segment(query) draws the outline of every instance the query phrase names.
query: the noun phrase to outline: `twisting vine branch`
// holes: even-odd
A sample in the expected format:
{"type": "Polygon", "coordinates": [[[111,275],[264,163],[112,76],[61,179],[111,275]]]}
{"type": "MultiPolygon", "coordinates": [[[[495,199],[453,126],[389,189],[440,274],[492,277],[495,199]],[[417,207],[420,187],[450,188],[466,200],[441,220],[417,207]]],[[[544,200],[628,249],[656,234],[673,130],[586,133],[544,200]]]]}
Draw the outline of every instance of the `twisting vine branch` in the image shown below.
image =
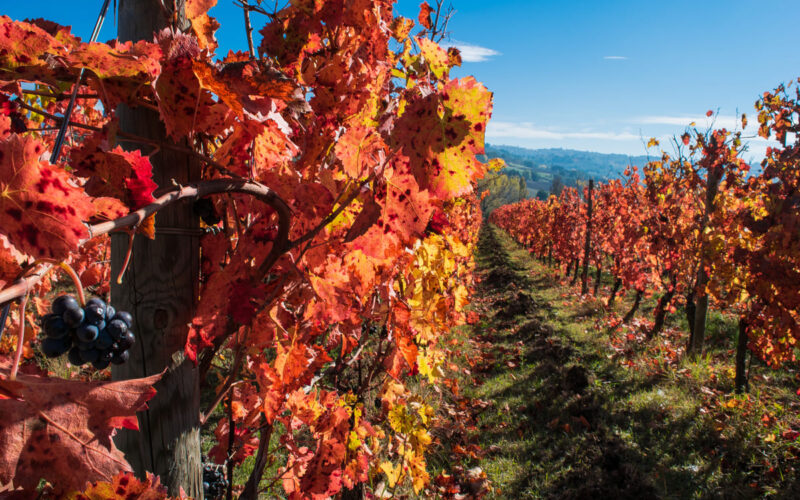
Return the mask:
{"type": "Polygon", "coordinates": [[[20,362],[24,344],[25,320],[25,310],[27,305],[28,295],[26,292],[22,297],[19,308],[20,310],[20,324],[18,334],[17,345],[15,355],[9,377],[10,380],[15,380],[20,362]]]}
{"type": "Polygon", "coordinates": [[[432,23],[432,27],[429,35],[431,40],[438,43],[449,35],[447,29],[450,21],[455,13],[454,7],[450,3],[446,8],[444,5],[444,0],[434,0],[435,4],[435,14],[432,23]]]}
{"type": "MultiPolygon", "coordinates": [[[[89,237],[81,241],[80,246],[95,237],[125,228],[136,226],[148,217],[169,205],[184,199],[192,199],[217,194],[234,192],[251,195],[272,207],[278,215],[278,233],[271,250],[260,268],[264,276],[283,254],[291,248],[289,240],[290,208],[286,203],[275,191],[255,181],[236,179],[217,179],[213,180],[201,181],[182,186],[176,186],[161,195],[152,203],[121,218],[96,224],[89,226],[89,237]]],[[[35,273],[20,279],[10,286],[0,291],[0,304],[19,298],[26,294],[35,284],[39,282],[52,265],[46,263],[35,273]]]]}
{"type": "Polygon", "coordinates": [[[250,17],[250,10],[249,0],[241,0],[244,17],[246,36],[248,44],[249,52],[251,59],[255,59],[256,57],[253,39],[252,34],[253,30],[250,17]]]}

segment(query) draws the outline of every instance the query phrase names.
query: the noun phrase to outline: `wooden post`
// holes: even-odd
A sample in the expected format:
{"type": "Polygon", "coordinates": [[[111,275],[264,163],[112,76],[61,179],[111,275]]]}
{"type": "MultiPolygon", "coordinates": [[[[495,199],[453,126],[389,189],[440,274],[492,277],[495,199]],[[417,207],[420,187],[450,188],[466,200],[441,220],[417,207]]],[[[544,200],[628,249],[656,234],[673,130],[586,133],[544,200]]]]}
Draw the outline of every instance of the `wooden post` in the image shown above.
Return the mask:
{"type": "Polygon", "coordinates": [[[748,338],[747,329],[747,322],[744,316],[739,318],[738,329],[737,346],[735,360],[735,392],[740,395],[747,390],[748,383],[748,379],[745,367],[745,359],[747,351],[748,338]]]}
{"type": "Polygon", "coordinates": [[[622,323],[626,324],[632,320],[640,304],[643,292],[639,290],[636,290],[635,300],[630,310],[626,314],[623,319],[622,323]]]}
{"type": "Polygon", "coordinates": [[[688,292],[685,300],[686,300],[685,310],[689,331],[689,337],[687,345],[687,352],[691,351],[694,340],[694,334],[695,318],[696,306],[695,301],[694,288],[691,288],[688,292]]]}
{"type": "Polygon", "coordinates": [[[613,307],[615,300],[616,295],[620,288],[622,283],[622,279],[620,278],[616,278],[608,301],[608,306],[609,308],[613,307]]]}
{"type": "Polygon", "coordinates": [[[596,269],[596,278],[593,293],[594,296],[597,296],[602,276],[602,266],[598,264],[598,265],[596,269]]]}
{"type": "MultiPolygon", "coordinates": [[[[655,312],[655,317],[654,326],[647,333],[647,339],[650,340],[656,335],[660,333],[663,328],[669,307],[676,290],[675,290],[674,286],[671,288],[666,290],[659,300],[655,312]]],[[[674,283],[674,277],[671,277],[670,281],[674,283]]]]}
{"type": "Polygon", "coordinates": [[[582,281],[581,294],[584,295],[588,293],[588,270],[591,246],[592,216],[592,201],[593,181],[591,178],[588,185],[587,206],[587,217],[584,250],[584,262],[582,274],[582,281]]]}
{"type": "MultiPolygon", "coordinates": [[[[133,313],[136,339],[128,363],[112,368],[113,379],[129,379],[165,372],[164,377],[156,386],[157,394],[148,404],[148,409],[139,413],[140,432],[122,431],[114,439],[139,477],[147,470],[159,476],[171,495],[178,495],[180,487],[191,497],[203,499],[202,469],[199,433],[199,384],[197,368],[182,354],[198,291],[199,263],[199,226],[190,204],[184,202],[159,211],[156,217],[156,237],[154,241],[140,235],[135,238],[131,260],[121,285],[112,284],[111,295],[114,307],[133,313]]],[[[160,0],[119,0],[119,37],[121,41],[152,40],[155,33],[172,25],[165,13],[160,0]]],[[[155,182],[162,187],[171,185],[173,180],[184,184],[199,177],[199,165],[189,156],[163,147],[151,157],[155,182]]],[[[158,141],[167,141],[166,133],[157,113],[147,108],[132,108],[122,105],[117,111],[121,130],[158,141]]],[[[112,276],[118,275],[128,247],[128,236],[115,234],[112,238],[112,276]]],[[[185,24],[183,0],[177,0],[178,14],[174,19],[185,24]]]]}
{"type": "MultiPolygon", "coordinates": [[[[708,305],[708,295],[705,289],[710,277],[705,268],[705,256],[706,250],[705,239],[701,240],[699,265],[696,281],[699,295],[696,300],[696,306],[694,314],[694,326],[691,337],[692,342],[689,353],[693,355],[699,355],[703,349],[705,334],[708,305]]],[[[714,202],[721,179],[721,169],[710,169],[707,175],[706,195],[704,212],[699,231],[700,237],[702,238],[714,207],[714,202]]]]}

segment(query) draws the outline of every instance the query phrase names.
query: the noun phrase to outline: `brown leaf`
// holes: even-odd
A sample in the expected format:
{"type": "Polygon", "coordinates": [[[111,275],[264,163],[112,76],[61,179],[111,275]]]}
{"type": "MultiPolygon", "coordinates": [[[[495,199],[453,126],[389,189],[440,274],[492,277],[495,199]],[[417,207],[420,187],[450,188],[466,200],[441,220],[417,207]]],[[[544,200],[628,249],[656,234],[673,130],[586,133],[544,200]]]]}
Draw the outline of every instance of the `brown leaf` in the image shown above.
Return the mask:
{"type": "Polygon", "coordinates": [[[0,472],[0,483],[6,484],[12,481],[15,486],[28,490],[34,490],[42,478],[54,485],[58,493],[83,489],[87,481],[108,481],[118,472],[131,470],[121,451],[117,449],[111,438],[117,428],[139,429],[135,412],[145,407],[145,403],[156,394],[152,386],[161,378],[160,374],[145,378],[114,382],[84,382],[21,374],[15,381],[8,380],[6,366],[0,365],[0,393],[14,394],[14,398],[0,399],[0,472]]]}

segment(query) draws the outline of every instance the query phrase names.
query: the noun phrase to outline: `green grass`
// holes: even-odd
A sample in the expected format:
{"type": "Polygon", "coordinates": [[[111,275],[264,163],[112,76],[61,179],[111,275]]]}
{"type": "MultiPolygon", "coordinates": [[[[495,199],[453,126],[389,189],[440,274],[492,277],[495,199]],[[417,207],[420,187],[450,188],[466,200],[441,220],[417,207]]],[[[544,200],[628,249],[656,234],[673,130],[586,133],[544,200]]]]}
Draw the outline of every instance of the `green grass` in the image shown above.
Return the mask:
{"type": "MultiPolygon", "coordinates": [[[[596,298],[579,298],[570,287],[562,285],[549,269],[533,259],[500,230],[491,226],[484,227],[477,260],[482,282],[476,302],[484,320],[471,327],[473,337],[484,341],[493,362],[462,382],[468,397],[491,402],[491,407],[479,414],[477,437],[486,454],[478,463],[492,480],[495,498],[798,498],[796,470],[798,450],[786,429],[799,429],[796,371],[773,371],[755,362],[751,374],[751,394],[737,397],[732,394],[732,348],[736,333],[735,321],[715,311],[708,315],[708,352],[695,362],[671,354],[668,348],[685,345],[685,318],[680,310],[668,318],[666,333],[647,344],[644,340],[622,341],[619,353],[612,349],[629,330],[612,332],[603,327],[604,303],[596,298]],[[504,275],[506,282],[491,281],[504,275]]],[[[650,319],[656,297],[643,300],[639,316],[650,319]]],[[[632,295],[619,300],[615,310],[625,313],[632,302],[632,295]]],[[[601,283],[610,286],[607,276],[601,283]]]]}

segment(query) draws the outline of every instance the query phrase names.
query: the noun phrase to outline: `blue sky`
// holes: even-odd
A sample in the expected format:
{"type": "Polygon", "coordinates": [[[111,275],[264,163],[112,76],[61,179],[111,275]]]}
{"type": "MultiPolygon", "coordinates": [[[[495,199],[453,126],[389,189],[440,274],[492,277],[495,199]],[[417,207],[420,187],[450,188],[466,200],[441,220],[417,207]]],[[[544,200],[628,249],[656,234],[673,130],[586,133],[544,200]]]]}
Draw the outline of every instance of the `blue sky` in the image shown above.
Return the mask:
{"type": "MultiPolygon", "coordinates": [[[[642,138],[657,137],[663,140],[680,133],[693,120],[702,128],[709,123],[704,114],[709,109],[720,112],[716,124],[732,128],[738,111],[748,113],[756,123],[752,104],[762,92],[800,76],[800,54],[797,50],[795,22],[800,16],[800,3],[795,0],[638,0],[568,1],[452,0],[456,13],[450,25],[451,43],[461,47],[466,60],[453,76],[473,75],[494,92],[495,110],[487,134],[490,143],[533,147],[559,147],[630,154],[644,154],[642,138]]],[[[73,26],[73,32],[88,39],[102,0],[78,0],[74,2],[40,0],[27,2],[5,2],[0,12],[15,19],[42,17],[73,26]]],[[[211,13],[223,23],[218,35],[223,50],[246,48],[241,13],[230,0],[221,0],[211,13]]],[[[397,12],[416,20],[418,0],[399,0],[397,12]]],[[[114,20],[111,16],[100,35],[101,42],[114,37],[114,20]]],[[[748,156],[761,157],[767,141],[754,140],[748,156]]],[[[255,25],[260,26],[264,19],[256,16],[255,25]]]]}

